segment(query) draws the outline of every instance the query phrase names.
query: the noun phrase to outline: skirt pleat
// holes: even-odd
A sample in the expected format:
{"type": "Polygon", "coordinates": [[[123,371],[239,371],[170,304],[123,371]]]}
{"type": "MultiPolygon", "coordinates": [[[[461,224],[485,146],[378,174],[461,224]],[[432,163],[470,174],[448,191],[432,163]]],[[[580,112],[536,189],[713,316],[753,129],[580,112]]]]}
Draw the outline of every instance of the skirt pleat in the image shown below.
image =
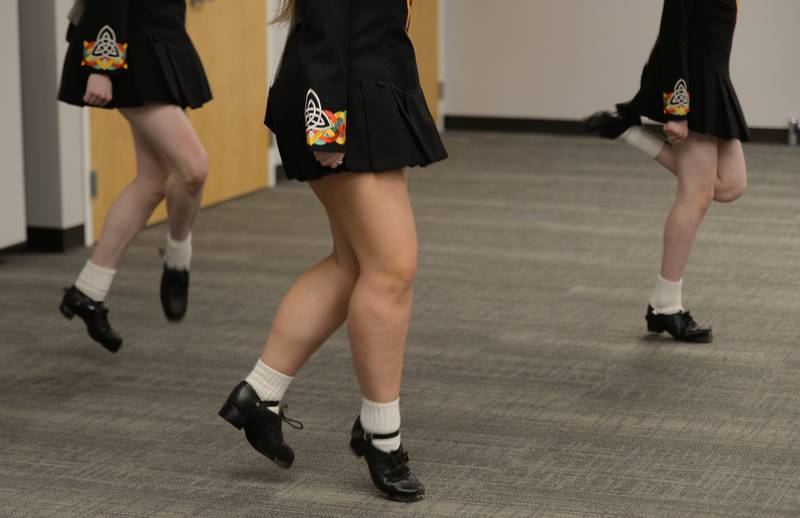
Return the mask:
{"type": "MultiPolygon", "coordinates": [[[[689,129],[695,132],[709,135],[725,140],[737,139],[744,142],[750,139],[749,129],[735,90],[729,76],[724,70],[706,69],[694,71],[690,76],[691,107],[688,119],[689,129]]],[[[640,114],[658,122],[666,123],[667,119],[663,113],[662,94],[654,76],[649,75],[653,71],[647,66],[643,74],[642,87],[629,105],[640,114]]]]}

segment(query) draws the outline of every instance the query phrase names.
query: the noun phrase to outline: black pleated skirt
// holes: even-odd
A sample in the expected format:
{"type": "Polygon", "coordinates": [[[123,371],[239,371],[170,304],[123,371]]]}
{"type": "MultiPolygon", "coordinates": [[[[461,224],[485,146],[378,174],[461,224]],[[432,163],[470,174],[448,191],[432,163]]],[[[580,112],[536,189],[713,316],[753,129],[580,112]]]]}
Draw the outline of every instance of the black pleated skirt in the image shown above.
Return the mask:
{"type": "MultiPolygon", "coordinates": [[[[211,89],[202,63],[189,36],[184,33],[130,32],[129,39],[128,61],[129,69],[123,74],[113,77],[113,100],[106,108],[112,109],[117,108],[140,107],[147,103],[161,103],[196,109],[213,99],[211,89]]],[[[75,41],[74,26],[68,35],[71,44],[65,60],[58,100],[77,106],[82,106],[88,77],[93,70],[81,66],[82,56],[82,42],[75,41]]]]}
{"type": "MultiPolygon", "coordinates": [[[[698,63],[690,72],[691,107],[688,119],[690,131],[710,135],[723,140],[737,139],[744,142],[750,140],[750,132],[736,92],[726,69],[710,67],[706,64],[698,63]]],[[[640,114],[656,121],[664,123],[667,119],[663,112],[663,94],[656,77],[657,73],[652,63],[646,66],[643,73],[640,90],[629,105],[640,114]]]]}
{"type": "Polygon", "coordinates": [[[347,135],[345,161],[339,169],[323,168],[316,160],[306,141],[304,112],[305,104],[305,93],[293,88],[286,82],[278,81],[271,87],[265,123],[275,135],[287,177],[301,181],[315,180],[329,174],[343,171],[379,173],[409,167],[426,166],[447,158],[447,153],[421,89],[405,89],[385,81],[365,79],[350,85],[348,96],[347,135]]]}

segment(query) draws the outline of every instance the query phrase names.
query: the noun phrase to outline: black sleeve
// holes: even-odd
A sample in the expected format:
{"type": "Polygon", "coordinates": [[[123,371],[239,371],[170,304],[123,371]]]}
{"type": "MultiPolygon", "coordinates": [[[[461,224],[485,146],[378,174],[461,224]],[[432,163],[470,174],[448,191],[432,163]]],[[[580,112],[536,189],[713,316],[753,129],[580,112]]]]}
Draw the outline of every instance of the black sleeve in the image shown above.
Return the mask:
{"type": "Polygon", "coordinates": [[[81,65],[86,72],[113,75],[124,73],[128,68],[127,18],[128,10],[128,0],[86,0],[86,6],[80,24],[80,35],[83,46],[83,58],[81,65]]]}
{"type": "Polygon", "coordinates": [[[302,26],[298,34],[298,50],[303,69],[304,87],[307,91],[305,103],[305,123],[307,144],[314,151],[346,152],[346,135],[348,88],[348,53],[350,6],[350,0],[306,0],[302,5],[302,26]]]}
{"type": "Polygon", "coordinates": [[[686,120],[690,111],[690,86],[688,53],[689,27],[693,0],[665,0],[661,23],[658,61],[660,66],[661,86],[664,105],[663,111],[669,120],[686,120]]]}

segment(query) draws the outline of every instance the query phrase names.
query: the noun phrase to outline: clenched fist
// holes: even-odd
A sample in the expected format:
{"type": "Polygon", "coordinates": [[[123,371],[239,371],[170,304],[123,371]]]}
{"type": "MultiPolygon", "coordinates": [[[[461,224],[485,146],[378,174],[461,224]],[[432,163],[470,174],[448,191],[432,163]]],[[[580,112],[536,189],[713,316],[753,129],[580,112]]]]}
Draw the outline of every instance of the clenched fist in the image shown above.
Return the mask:
{"type": "Polygon", "coordinates": [[[97,74],[91,74],[88,79],[86,90],[83,100],[88,106],[103,107],[109,104],[113,98],[113,85],[111,79],[105,75],[97,74]]]}

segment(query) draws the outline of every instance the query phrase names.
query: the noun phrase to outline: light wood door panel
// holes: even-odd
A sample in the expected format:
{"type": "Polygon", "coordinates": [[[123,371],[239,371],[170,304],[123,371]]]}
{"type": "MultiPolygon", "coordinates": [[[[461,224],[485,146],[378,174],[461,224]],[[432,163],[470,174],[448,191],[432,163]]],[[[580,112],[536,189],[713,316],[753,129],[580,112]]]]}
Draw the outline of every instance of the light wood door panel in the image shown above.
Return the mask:
{"type": "Polygon", "coordinates": [[[263,123],[266,106],[267,66],[267,9],[265,0],[215,0],[189,9],[187,28],[206,67],[215,100],[201,110],[191,112],[190,117],[209,153],[211,170],[204,198],[204,204],[214,204],[266,187],[268,183],[268,146],[267,131],[263,123]]]}
{"type": "MultiPolygon", "coordinates": [[[[205,189],[203,205],[207,206],[267,187],[268,179],[268,147],[267,132],[263,125],[267,78],[267,17],[266,2],[258,0],[217,0],[188,7],[187,28],[204,63],[215,99],[200,110],[188,112],[189,118],[207,149],[210,161],[210,175],[205,189]]],[[[123,117],[115,111],[92,110],[90,121],[91,127],[92,169],[97,173],[97,194],[93,201],[93,222],[95,239],[99,236],[103,221],[114,199],[135,176],[135,157],[129,128],[123,117]]],[[[166,212],[163,202],[150,219],[151,223],[165,220],[166,212]]]]}
{"type": "MultiPolygon", "coordinates": [[[[92,169],[96,177],[96,188],[92,203],[93,234],[95,241],[100,237],[103,221],[115,198],[135,176],[136,168],[132,137],[125,119],[116,111],[92,109],[90,115],[91,137],[91,157],[92,169]]],[[[154,221],[165,216],[164,203],[154,214],[154,221]]]]}
{"type": "Polygon", "coordinates": [[[439,0],[414,0],[410,32],[410,36],[414,44],[420,75],[421,82],[425,96],[435,121],[439,121],[439,0]]]}

